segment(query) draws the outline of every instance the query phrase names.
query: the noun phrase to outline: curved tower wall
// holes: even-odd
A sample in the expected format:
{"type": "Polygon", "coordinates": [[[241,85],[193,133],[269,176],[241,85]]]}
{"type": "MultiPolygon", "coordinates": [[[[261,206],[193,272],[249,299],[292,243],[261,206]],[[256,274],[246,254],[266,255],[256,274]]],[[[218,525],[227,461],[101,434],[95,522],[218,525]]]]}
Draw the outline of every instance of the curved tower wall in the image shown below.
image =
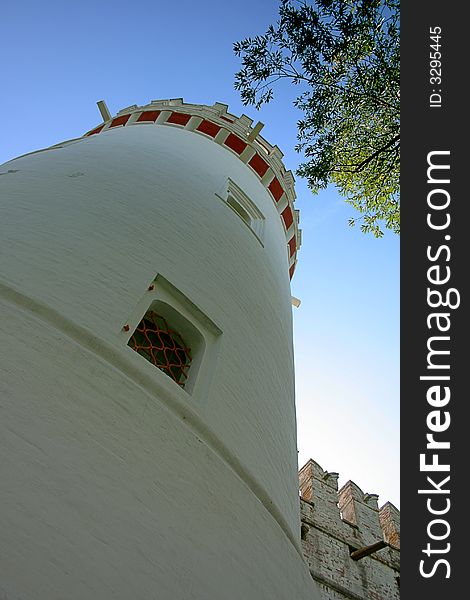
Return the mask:
{"type": "Polygon", "coordinates": [[[149,598],[159,588],[161,598],[186,598],[190,588],[194,598],[312,597],[311,582],[300,551],[290,285],[299,239],[291,176],[283,170],[279,151],[254,133],[249,120],[228,115],[223,105],[208,107],[166,101],[128,109],[82,138],[16,159],[2,166],[2,293],[5,364],[2,412],[4,472],[4,560],[9,575],[0,590],[24,598],[149,598]],[[186,331],[196,351],[185,389],[133,350],[127,343],[147,309],[159,305],[186,331]]]}

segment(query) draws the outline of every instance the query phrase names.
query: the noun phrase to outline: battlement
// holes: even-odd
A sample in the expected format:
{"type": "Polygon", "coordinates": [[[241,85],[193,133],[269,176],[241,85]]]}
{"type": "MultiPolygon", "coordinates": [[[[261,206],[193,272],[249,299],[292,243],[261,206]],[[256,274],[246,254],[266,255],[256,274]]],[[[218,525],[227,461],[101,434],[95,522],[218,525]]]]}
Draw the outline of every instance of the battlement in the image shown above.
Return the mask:
{"type": "Polygon", "coordinates": [[[354,482],[349,480],[338,491],[338,473],[326,471],[311,458],[301,469],[299,473],[301,499],[308,502],[313,510],[311,517],[321,516],[318,524],[335,534],[343,534],[349,541],[353,529],[355,539],[359,539],[367,545],[383,540],[395,548],[400,550],[400,512],[392,503],[386,502],[380,509],[378,505],[378,495],[373,493],[366,493],[354,482]]]}
{"type": "Polygon", "coordinates": [[[299,471],[302,527],[302,543],[305,557],[310,566],[312,576],[319,584],[324,600],[342,598],[388,600],[399,598],[400,513],[392,503],[387,502],[379,508],[377,494],[364,492],[355,482],[349,480],[338,490],[338,473],[326,471],[311,458],[299,471]]]}
{"type": "Polygon", "coordinates": [[[270,144],[260,133],[264,126],[261,122],[254,124],[253,119],[244,114],[238,117],[228,112],[228,105],[216,101],[212,106],[186,103],[182,98],[153,100],[145,106],[132,105],[122,109],[113,118],[104,101],[97,102],[103,122],[84,134],[84,138],[114,131],[121,128],[167,126],[202,136],[213,141],[243,162],[260,181],[272,199],[278,211],[286,236],[289,271],[290,279],[293,275],[297,264],[297,254],[301,244],[301,231],[299,227],[299,210],[295,208],[296,195],[294,187],[295,181],[292,172],[287,170],[282,162],[283,154],[277,145],[270,144]]]}

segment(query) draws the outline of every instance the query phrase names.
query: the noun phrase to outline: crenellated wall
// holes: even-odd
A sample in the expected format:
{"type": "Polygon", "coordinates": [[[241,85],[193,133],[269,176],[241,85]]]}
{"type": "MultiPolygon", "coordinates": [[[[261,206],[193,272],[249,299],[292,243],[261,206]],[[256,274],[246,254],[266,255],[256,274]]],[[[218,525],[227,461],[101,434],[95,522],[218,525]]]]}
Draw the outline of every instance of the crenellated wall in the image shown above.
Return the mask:
{"type": "Polygon", "coordinates": [[[117,128],[146,125],[165,125],[201,135],[213,141],[239,158],[260,181],[271,197],[279,213],[286,235],[289,263],[289,275],[292,279],[297,263],[297,252],[301,244],[301,231],[299,227],[299,213],[294,204],[296,198],[293,173],[286,170],[282,160],[283,154],[279,147],[271,144],[259,134],[264,126],[260,121],[254,126],[251,118],[244,114],[239,117],[227,112],[228,106],[222,103],[217,102],[210,106],[185,103],[182,98],[155,100],[145,106],[132,105],[119,111],[114,118],[110,116],[101,124],[86,133],[85,138],[117,128]]]}
{"type": "Polygon", "coordinates": [[[399,584],[400,552],[400,514],[397,508],[388,501],[379,509],[377,494],[364,493],[354,482],[349,481],[338,491],[338,473],[326,471],[317,463],[311,459],[299,471],[303,550],[313,578],[317,582],[323,600],[397,600],[400,596],[399,584]]]}

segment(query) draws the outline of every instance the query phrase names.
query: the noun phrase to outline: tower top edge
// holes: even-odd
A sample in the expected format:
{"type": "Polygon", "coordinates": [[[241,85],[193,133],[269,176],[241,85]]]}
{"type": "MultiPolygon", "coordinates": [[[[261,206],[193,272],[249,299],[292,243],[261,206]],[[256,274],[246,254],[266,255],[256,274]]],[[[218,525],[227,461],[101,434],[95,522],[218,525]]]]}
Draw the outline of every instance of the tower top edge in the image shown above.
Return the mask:
{"type": "MultiPolygon", "coordinates": [[[[172,110],[180,109],[185,113],[197,114],[202,117],[220,119],[223,121],[225,127],[228,127],[238,133],[241,133],[248,138],[254,134],[250,141],[254,141],[260,145],[262,150],[266,153],[275,156],[280,162],[284,155],[277,145],[273,145],[259,134],[264,125],[260,122],[255,123],[253,119],[244,114],[238,116],[228,111],[229,107],[226,103],[216,102],[211,105],[184,102],[183,98],[175,98],[173,99],[161,99],[153,100],[149,103],[141,106],[135,105],[131,105],[118,111],[115,116],[119,116],[131,113],[137,110],[172,110]]],[[[283,171],[287,172],[283,164],[282,166],[283,171]]]]}
{"type": "Polygon", "coordinates": [[[299,210],[295,209],[294,204],[296,198],[294,177],[291,171],[286,169],[282,160],[283,154],[277,145],[273,145],[259,134],[264,126],[261,122],[254,123],[253,119],[244,114],[237,116],[229,112],[227,104],[216,102],[212,105],[186,103],[181,97],[171,99],[158,99],[141,106],[135,104],[125,107],[112,116],[103,99],[96,103],[103,119],[101,123],[84,134],[85,138],[117,128],[139,125],[167,125],[202,135],[211,139],[228,151],[233,153],[255,173],[267,190],[278,209],[287,239],[290,279],[293,275],[297,264],[297,253],[301,244],[301,231],[299,227],[299,210]]]}

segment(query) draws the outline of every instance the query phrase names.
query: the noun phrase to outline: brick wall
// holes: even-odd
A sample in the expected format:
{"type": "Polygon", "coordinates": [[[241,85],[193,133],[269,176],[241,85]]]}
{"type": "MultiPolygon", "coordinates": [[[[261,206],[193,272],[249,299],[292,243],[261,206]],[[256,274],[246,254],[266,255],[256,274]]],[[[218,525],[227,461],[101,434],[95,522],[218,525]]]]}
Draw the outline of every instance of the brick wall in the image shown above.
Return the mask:
{"type": "Polygon", "coordinates": [[[388,502],[379,509],[376,495],[364,493],[354,482],[349,481],[338,491],[338,474],[325,471],[314,460],[309,460],[299,472],[303,551],[313,577],[317,583],[323,600],[399,600],[400,516],[398,509],[388,502]],[[350,555],[359,549],[366,555],[356,560],[350,555]],[[374,551],[374,544],[380,548],[374,551]]]}

